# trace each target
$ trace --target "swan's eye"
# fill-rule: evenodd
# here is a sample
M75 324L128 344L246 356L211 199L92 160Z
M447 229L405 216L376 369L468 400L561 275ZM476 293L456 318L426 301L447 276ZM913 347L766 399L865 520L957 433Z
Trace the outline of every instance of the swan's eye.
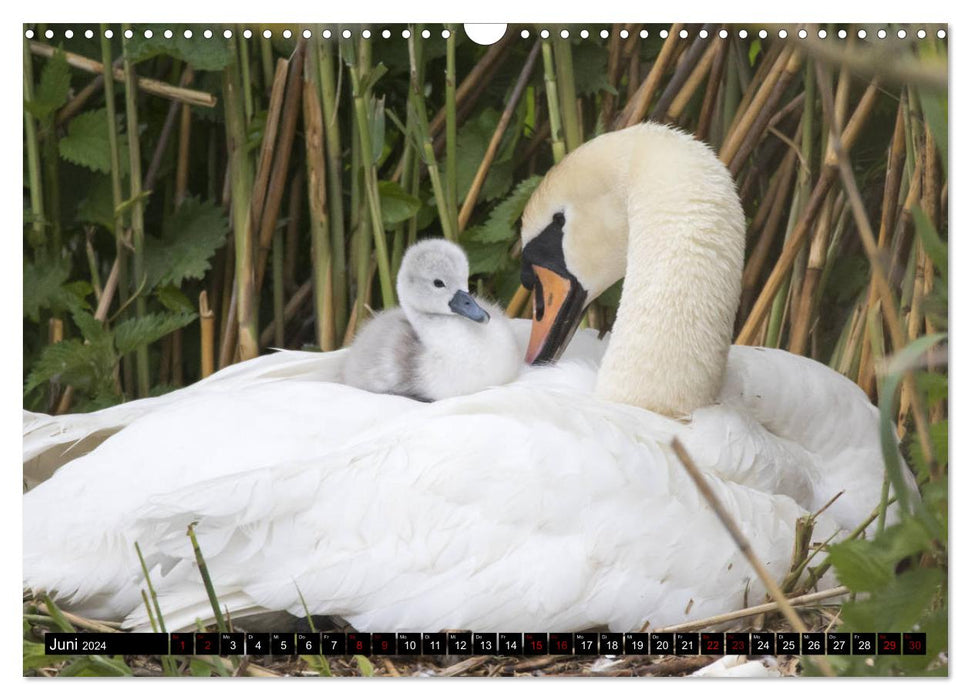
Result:
M433 282L434 286L438 288L441 288L445 287L445 283L441 280L436 278Z

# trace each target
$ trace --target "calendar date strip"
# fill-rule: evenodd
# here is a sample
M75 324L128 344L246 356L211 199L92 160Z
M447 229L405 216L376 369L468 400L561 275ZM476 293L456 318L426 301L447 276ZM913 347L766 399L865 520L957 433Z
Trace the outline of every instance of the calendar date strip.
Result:
M927 655L926 632L860 632L848 633L742 632L546 633L488 633L466 632L429 633L291 632L259 633L180 632L168 633L103 633L51 632L45 634L45 653L49 655L171 655L270 656L320 655L329 656L477 656L481 655L518 656L573 655L577 656L630 655L716 656L725 655L801 655L822 656Z

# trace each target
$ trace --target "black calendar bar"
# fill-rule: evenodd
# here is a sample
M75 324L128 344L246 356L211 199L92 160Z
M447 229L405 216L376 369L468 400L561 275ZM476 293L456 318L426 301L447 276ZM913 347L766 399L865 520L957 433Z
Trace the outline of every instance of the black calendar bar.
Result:
M169 654L169 635L164 633L78 633L53 632L44 634L45 654L52 655L164 655Z
M608 655L714 655L731 654L762 655L927 655L926 634L913 632L845 633L740 632L644 633L540 633L485 633L463 632L435 633L221 633L74 633L52 632L45 634L45 652L49 655L240 655L267 656L312 655L339 656L354 655L459 655L535 656L548 654L585 656Z

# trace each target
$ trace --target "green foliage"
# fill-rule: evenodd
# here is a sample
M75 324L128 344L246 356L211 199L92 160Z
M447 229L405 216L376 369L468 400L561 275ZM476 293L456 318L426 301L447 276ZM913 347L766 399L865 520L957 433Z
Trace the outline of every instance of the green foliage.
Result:
M171 27L174 36L168 40L157 27L152 27L153 35L150 39L144 36L144 30L150 27L134 25L134 36L127 43L128 50L133 59L138 62L160 55L169 56L189 63L194 69L204 71L218 71L228 66L232 56L227 41L222 36L222 31L214 27L215 35L211 40L201 40L197 37L187 38L183 34L187 28L195 35L203 30L199 25L175 25Z
M460 201L464 201L494 133L500 117L500 112L489 107L472 116L459 129L457 135L456 170L457 190ZM510 126L505 133L495 158L480 192L478 201L491 201L508 192L513 182L513 151L518 138L518 130Z
M608 93L617 96L617 91L608 81L608 52L606 47L591 41L582 41L572 47L575 88L578 96Z
M53 115L53 113L67 102L70 88L70 69L63 51L55 51L53 56L44 64L39 82L34 93L33 100L24 104L25 108L34 116L42 120Z
M79 306L86 305L83 296L78 297L74 288L65 284L71 269L66 260L59 259L54 261L35 264L25 261L23 268L23 316L36 323L39 323L41 309L48 309L56 311L63 311Z
M111 168L109 141L109 124L106 107L77 114L68 124L67 134L57 142L61 157L70 162L101 173L110 174ZM119 136L119 166L121 175L127 175L129 162L127 141Z
M114 233L115 224L114 217L114 207L111 178L107 176L92 178L91 183L82 196L78 204L76 216L76 222L94 224L102 227L108 231ZM127 178L123 184L123 191L127 191Z
M537 175L523 180L517 185L509 196L491 210L485 224L468 230L468 239L482 243L491 243L500 242L511 243L518 234L516 225L531 195L543 178Z
M78 339L68 339L45 347L28 375L24 391L25 395L51 380L74 386L102 401L117 394L114 372L120 357L156 340L178 328L183 327L195 319L195 313L153 314L120 322L112 331L107 330L85 310L75 310L72 316L84 338L84 342Z
M135 351L138 347L152 343L170 333L191 323L196 317L195 312L184 312L174 314L154 313L138 318L128 319L117 324L114 330L115 345L119 354L124 355Z
M940 156L943 170L946 174L948 167L948 103L947 96L925 89L918 89L919 100L924 117L929 125Z
M164 222L161 240L146 235L145 266L149 289L159 285L180 286L185 279L201 279L210 268L210 261L216 250L224 244L229 228L228 220L222 209L214 204L193 198L187 198L173 215Z
M421 200L408 194L398 183L391 181L379 181L378 188L383 223L387 228L408 220L415 216L421 207Z

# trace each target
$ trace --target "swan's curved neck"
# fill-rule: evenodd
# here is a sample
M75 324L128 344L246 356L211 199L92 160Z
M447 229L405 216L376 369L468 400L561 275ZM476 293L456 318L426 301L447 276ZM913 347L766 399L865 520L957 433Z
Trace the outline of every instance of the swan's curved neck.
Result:
M629 175L627 260L623 292L609 346L599 372L596 392L599 398L636 405L665 415L680 416L713 402L720 389L740 293L744 243L744 218L729 174L700 143L698 153L678 153L676 158L644 159L634 159Z

